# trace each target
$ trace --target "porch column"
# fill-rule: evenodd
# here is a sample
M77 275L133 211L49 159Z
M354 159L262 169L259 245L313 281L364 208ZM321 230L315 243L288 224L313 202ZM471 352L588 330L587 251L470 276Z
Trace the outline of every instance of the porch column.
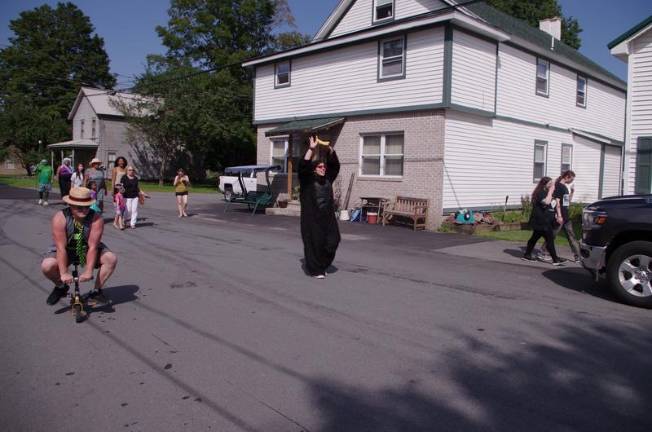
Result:
M290 133L288 139L288 144L287 155L288 159L287 164L287 194L290 199L292 195L292 188L293 166L293 157L292 159L293 151L293 135L294 134Z

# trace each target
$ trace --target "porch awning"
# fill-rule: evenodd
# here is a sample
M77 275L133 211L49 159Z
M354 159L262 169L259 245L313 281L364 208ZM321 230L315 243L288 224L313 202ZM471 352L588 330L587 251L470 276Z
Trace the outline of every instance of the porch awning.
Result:
M55 143L47 145L47 149L56 149L77 148L89 148L93 149L98 147L98 143L93 140L87 139L79 139L77 140L73 140Z
M624 147L624 142L612 139L608 137L598 134L577 129L571 128L570 130L572 133L594 141L605 144L613 146Z
M345 122L345 117L332 117L330 118L321 118L306 120L296 120L288 122L270 130L264 134L268 137L273 136L283 135L295 132L309 133L327 129Z

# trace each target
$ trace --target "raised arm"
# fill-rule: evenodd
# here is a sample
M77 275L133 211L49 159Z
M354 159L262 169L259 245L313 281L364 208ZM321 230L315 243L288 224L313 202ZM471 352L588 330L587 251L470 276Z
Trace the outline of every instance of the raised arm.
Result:
M303 159L300 160L298 174L300 182L302 183L305 181L309 180L313 173L313 169L311 160L314 154L316 146L318 145L315 137L311 136L309 139L309 147L305 154Z
M329 147L330 151L327 160L327 175L331 183L333 183L337 177L339 173L340 169L340 163L335 151L332 147Z

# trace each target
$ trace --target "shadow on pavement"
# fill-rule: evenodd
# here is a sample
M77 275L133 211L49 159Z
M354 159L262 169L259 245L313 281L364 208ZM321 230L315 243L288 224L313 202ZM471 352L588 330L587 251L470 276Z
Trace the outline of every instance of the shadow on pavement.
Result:
M652 418L649 414L649 402L652 397L652 386L647 378L652 358L649 348L652 343L652 336L647 329L631 327L621 331L585 322L577 322L559 329L540 328L545 332L556 332L554 343L546 340L524 343L511 352L498 351L495 347L479 338L461 334L456 336L461 347L444 355L448 360L445 369L432 364L429 379L405 377L403 383L390 387L368 389L337 382L329 378L317 379L311 383L312 401L320 413L321 426L319 432L368 432L495 431L652 431ZM437 392L437 382L445 379L452 384L445 383Z
M96 312L111 313L115 312L115 306L137 300L136 292L139 292L139 286L135 285L123 285L121 286L104 288L105 295L110 299L111 303L107 305L93 307L86 304L84 307L89 317L92 313ZM54 314L62 314L71 310L70 304L66 304L66 306L56 310ZM81 297L86 297L88 293L84 292ZM69 303L68 298L65 298L64 302Z
M615 302L617 302L616 298L612 295L605 280L596 283L588 272L582 268L559 268L543 272L542 275L554 283L564 288L578 292L586 293L599 298Z

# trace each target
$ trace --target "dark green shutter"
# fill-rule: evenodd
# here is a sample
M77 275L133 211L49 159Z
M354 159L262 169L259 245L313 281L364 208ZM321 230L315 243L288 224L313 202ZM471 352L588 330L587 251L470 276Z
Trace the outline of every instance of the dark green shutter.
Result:
M635 190L635 194L648 194L652 193L652 137L639 137L637 141L636 177Z

